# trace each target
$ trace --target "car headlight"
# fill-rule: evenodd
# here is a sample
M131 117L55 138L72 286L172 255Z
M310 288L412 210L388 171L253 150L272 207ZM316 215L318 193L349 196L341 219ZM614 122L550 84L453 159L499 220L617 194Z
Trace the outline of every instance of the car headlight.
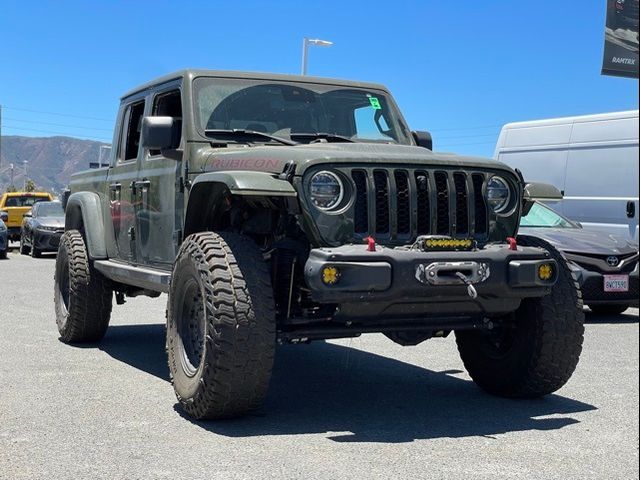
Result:
M488 206L496 213L502 213L509 207L511 199L511 189L507 181L501 177L497 176L492 176L487 183L486 187L485 196Z
M341 179L335 174L328 171L320 171L312 176L310 183L310 199L314 206L320 210L325 211L331 210L339 206L343 198L344 193L344 189Z

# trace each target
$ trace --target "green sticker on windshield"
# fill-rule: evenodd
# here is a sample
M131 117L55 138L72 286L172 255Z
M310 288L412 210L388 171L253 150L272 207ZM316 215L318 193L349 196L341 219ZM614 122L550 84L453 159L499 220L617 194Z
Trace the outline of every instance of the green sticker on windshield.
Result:
M377 109L375 110L381 109L381 106L379 101L378 98L374 97L369 97L370 105L371 103L372 108Z

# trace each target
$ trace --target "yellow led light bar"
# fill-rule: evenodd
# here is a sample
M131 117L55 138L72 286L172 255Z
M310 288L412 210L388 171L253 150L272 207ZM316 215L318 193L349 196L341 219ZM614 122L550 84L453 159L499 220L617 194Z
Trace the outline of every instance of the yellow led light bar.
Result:
M458 239L443 237L439 237L437 238L426 238L423 242L423 248L426 250L469 250L473 248L474 244L473 239Z

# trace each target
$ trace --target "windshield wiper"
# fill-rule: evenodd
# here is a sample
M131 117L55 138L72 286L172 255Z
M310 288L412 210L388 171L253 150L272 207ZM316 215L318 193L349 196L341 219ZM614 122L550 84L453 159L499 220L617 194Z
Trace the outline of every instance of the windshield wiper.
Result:
M291 133L290 136L291 138L310 139L316 139L325 140L328 142L346 142L353 143L356 141L348 137L336 134L320 132L314 132L310 133Z
M240 129L206 129L205 134L209 135L233 137L250 137L268 139L273 140L285 145L293 146L299 144L297 142L266 133L252 130Z

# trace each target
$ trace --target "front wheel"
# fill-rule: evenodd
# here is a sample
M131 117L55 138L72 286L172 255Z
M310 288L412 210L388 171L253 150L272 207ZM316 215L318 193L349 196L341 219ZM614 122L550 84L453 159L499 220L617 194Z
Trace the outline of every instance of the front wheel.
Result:
M31 236L31 246L30 251L32 259L33 258L40 258L41 256L41 252L36 246L36 241L35 236Z
M21 235L20 238L20 246L19 250L21 255L25 255L29 254L29 247L26 245L25 244L23 235Z
M275 310L269 269L255 243L241 234L202 232L190 236L183 242L174 265L169 294L167 314L167 349L170 375L178 401L187 413L196 419L215 419L241 415L259 405L266 394L271 374L275 349Z
M112 291L110 283L104 276L91 265L82 235L76 230L65 231L61 238L55 265L54 299L57 327L62 341L66 343L95 342L100 340L106 332L109 323L112 306Z
M582 348L584 329L584 318L582 298L577 281L562 254L546 242L533 237L523 236L518 238L518 244L545 248L557 262L559 269L557 282L549 294L543 297L524 299L515 312L499 320L492 331L465 331L455 332L458 348L465 367L474 381L487 392L500 396L532 398L549 394L559 389L569 380L577 365Z

